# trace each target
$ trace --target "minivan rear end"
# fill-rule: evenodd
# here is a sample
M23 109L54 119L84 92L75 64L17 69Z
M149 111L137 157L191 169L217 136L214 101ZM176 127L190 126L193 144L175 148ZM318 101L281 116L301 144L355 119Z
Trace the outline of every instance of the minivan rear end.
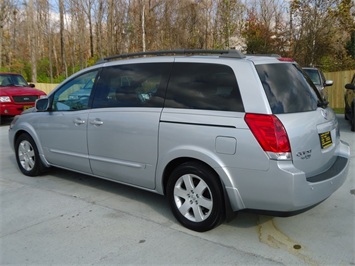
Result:
M290 212L308 208L319 203L328 197L344 183L348 170L350 149L348 145L342 142L340 138L338 123L336 116L332 109L326 106L315 87L307 77L303 75L302 71L295 63L271 62L266 63L257 58L254 63L258 75L271 109L271 114L249 114L247 109L245 120L256 140L270 159L270 167L257 175L244 169L245 174L235 173L238 177L238 190L246 208L273 211Z

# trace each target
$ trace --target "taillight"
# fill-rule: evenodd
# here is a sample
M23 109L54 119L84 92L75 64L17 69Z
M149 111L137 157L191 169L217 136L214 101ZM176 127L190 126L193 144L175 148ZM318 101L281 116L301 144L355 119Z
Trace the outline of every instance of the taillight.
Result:
M251 131L261 146L264 151L267 152L271 159L282 160L291 160L291 151L290 144L287 133L283 125L279 119L275 115L253 114L245 114L245 120Z
M293 58L281 57L277 59L280 61L285 62L295 62Z

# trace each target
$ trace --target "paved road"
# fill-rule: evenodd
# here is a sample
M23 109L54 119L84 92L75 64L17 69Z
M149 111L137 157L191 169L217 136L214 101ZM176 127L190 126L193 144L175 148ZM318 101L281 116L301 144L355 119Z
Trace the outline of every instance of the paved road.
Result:
M213 230L205 233L192 232L180 226L175 220L171 213L164 197L158 195L102 180L58 169L54 169L44 176L32 178L23 176L17 168L14 155L10 149L7 138L8 125L1 125L0 133L0 264L36 264L61 264L65 265L82 264L181 264L278 265L355 265L355 133L350 132L349 126L343 118L339 115L342 139L350 143L352 151L351 168L345 184L328 199L316 207L302 214L286 218L278 218L246 213L241 213L229 223L225 223Z

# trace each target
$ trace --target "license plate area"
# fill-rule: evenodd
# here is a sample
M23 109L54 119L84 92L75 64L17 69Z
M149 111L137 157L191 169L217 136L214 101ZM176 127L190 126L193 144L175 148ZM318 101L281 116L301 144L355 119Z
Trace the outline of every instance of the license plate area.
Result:
M325 149L331 146L332 144L332 139L330 131L326 131L328 132L320 133L319 135L321 147L323 149Z
M23 110L26 110L34 106L30 105L25 105L24 107L23 105Z

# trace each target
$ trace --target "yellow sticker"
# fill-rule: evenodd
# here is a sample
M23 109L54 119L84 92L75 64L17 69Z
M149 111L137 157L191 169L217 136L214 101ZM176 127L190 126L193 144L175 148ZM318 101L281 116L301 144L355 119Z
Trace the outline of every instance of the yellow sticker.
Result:
M321 148L324 149L331 146L332 144L332 140L331 135L329 131L319 134L321 144Z

